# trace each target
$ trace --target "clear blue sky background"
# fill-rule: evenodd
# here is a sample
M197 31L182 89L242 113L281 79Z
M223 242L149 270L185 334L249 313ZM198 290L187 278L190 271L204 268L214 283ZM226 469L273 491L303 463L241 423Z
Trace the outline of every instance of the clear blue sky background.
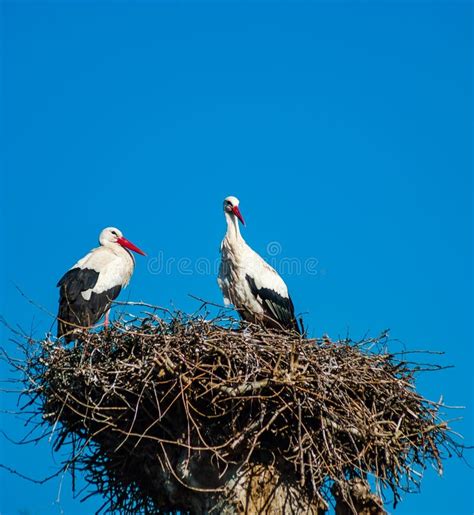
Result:
M268 242L278 242L281 250L275 258L317 259L317 273L285 274L298 312L305 312L311 334L345 335L347 331L355 338L390 327L394 347L446 351L440 362L455 365L455 369L422 377L418 386L423 393L436 401L442 394L447 404L467 406L465 411L447 413L448 418L465 417L452 425L473 444L472 321L472 4L468 2L405 2L389 3L294 3L86 2L82 4L7 2L2 4L2 94L1 265L3 286L0 314L41 338L50 327L53 319L21 298L15 285L50 312L57 310L56 280L95 243L102 227L115 224L150 256L137 259L137 270L124 297L192 310L196 307L188 292L218 302L222 301L213 273L197 273L197 259L216 260L225 225L220 203L227 194L238 195L248 224L244 237L266 257ZM82 504L72 498L67 477L58 496L59 480L38 487L0 470L1 514L89 514L102 503L99 498ZM473 513L472 472L461 460L451 459L442 478L427 470L420 494L407 495L397 514ZM53 472L58 461L47 444L19 448L2 439L0 462L38 478ZM25 434L21 422L3 414L0 424L13 439ZM158 259L190 259L181 272L170 260L168 272L155 273ZM16 399L2 395L3 409L10 409ZM4 330L2 344L15 351Z

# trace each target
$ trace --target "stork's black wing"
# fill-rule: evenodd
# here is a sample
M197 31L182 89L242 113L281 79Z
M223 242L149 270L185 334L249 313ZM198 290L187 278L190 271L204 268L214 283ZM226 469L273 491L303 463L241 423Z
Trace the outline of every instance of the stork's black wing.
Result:
M283 328L300 332L294 313L294 306L290 296L284 297L273 290L269 288L259 288L257 287L254 279L247 274L246 279L249 285L252 294L256 297L261 299L265 315L268 318L275 321Z
M96 323L109 308L111 303L119 294L121 290L121 286L119 285L100 293L90 292L90 297L87 299L80 294L95 287L99 276L99 272L86 268L73 268L66 273L60 280L57 285L60 289L60 296L58 318L58 337L65 335L66 341L73 340L72 331L78 327L89 327Z
M63 275L63 277L58 281L57 286L61 288L60 293L62 295L66 293L70 301L74 301L80 294L82 292L92 288L96 285L99 276L99 272L88 268L78 268L71 269Z

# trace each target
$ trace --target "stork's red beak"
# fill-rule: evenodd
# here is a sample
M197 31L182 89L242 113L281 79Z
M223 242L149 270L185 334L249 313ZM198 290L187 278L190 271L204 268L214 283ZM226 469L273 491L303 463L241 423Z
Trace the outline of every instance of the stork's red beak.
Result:
M117 239L117 243L124 247L141 255L146 256L146 254L140 249L132 243L125 238L124 237L120 237Z
M234 206L233 208L233 212L244 226L245 226L245 222L240 211L238 206Z

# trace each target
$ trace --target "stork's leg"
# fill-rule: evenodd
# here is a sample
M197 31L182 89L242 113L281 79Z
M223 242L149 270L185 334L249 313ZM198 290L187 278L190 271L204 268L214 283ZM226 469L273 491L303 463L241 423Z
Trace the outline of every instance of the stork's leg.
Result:
M110 309L108 309L105 314L104 328L105 327L107 329L109 325L109 319Z

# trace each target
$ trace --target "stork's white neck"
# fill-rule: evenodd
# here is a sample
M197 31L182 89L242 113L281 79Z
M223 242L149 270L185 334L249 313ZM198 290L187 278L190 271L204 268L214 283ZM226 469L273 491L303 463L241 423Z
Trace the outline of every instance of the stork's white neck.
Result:
M239 226L239 222L236 216L225 211L225 215L227 224L227 228L226 237L225 237L230 244L237 244L244 241L241 235Z
M102 247L104 247L111 250L115 255L120 257L124 259L131 259L133 266L135 263L135 259L133 255L130 251L119 244L115 242L107 242L102 244Z

